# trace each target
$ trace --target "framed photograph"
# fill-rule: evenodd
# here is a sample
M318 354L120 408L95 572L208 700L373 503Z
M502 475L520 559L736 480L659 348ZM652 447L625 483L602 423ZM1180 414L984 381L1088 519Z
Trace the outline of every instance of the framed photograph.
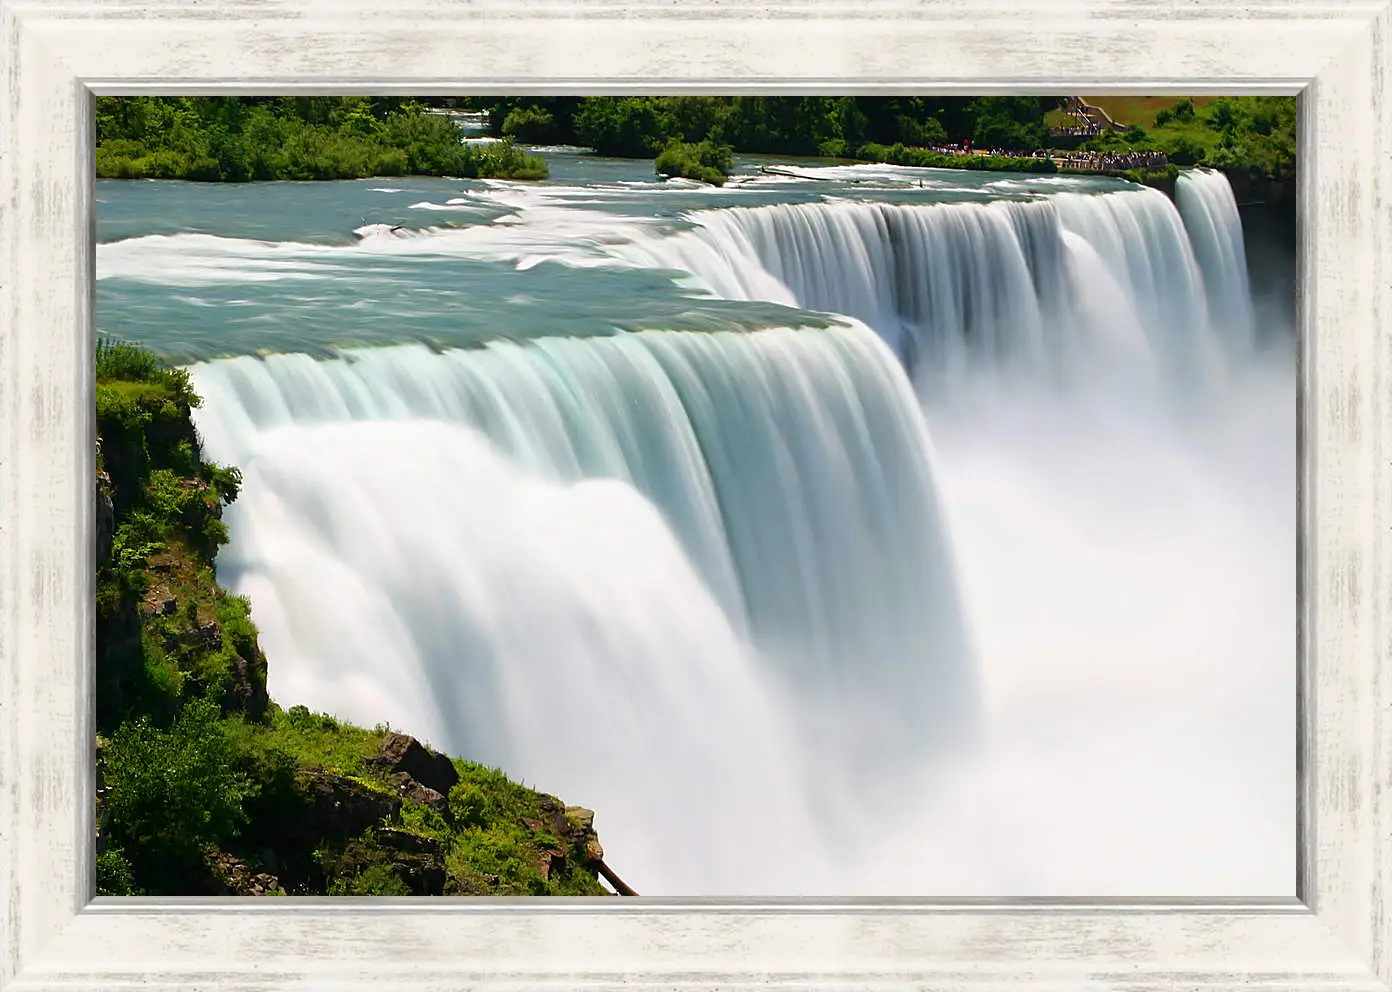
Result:
M1392 685L1387 674L1388 358L1380 333L1392 310L1392 3L1250 4L941 2L747 6L270 0L253 8L0 0L8 70L0 79L0 756L0 988L617 987L1387 987Z

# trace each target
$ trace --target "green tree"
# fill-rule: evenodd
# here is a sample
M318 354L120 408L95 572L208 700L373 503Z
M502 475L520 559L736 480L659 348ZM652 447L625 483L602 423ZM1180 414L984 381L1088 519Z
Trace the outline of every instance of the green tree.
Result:
M577 137L601 155L638 158L654 157L667 142L678 135L675 118L663 100L655 97L598 97L585 100L575 115L574 124Z
M556 141L558 136L555 119L552 113L544 108L535 106L515 108L508 112L501 128L502 134L528 144L544 144Z
M153 725L147 715L117 727L105 747L105 781L111 789L104 803L105 827L115 843L128 853L138 878L159 878L188 869L197 863L202 847L231 839L245 821L243 803L255 789L238 767L233 747L220 725L220 708L211 700L197 699L188 702L167 730Z

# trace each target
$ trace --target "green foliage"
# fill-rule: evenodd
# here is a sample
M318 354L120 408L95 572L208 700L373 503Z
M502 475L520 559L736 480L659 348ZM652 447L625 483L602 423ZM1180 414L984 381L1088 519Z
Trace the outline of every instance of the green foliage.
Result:
M630 157L656 157L673 139L693 143L707 141L728 146L743 153L844 156L867 143L903 143L908 146L928 146L971 139L989 145L1015 149L1040 147L1047 132L1043 117L1059 103L1050 98L866 97L600 97L580 98L570 104L541 100L528 103L552 113L559 139L593 146L600 154ZM510 105L494 107L494 121L507 122L499 113L513 113Z
M119 847L108 846L107 849L97 854L95 860L96 894L100 896L129 896L141 894L135 883L134 871L129 861Z
M412 894L410 888L387 863L373 863L357 874L348 878L335 879L330 883L328 894L336 896L408 896Z
M555 141L559 133L554 116L549 110L535 106L513 108L507 113L501 128L502 134L524 143L533 144L545 144Z
M172 658L155 635L147 630L142 632L140 645L144 671L151 696L161 699L165 704L161 710L169 711L177 707L184 694L185 684L184 674L176 660ZM146 706L151 702L147 697Z
M858 150L857 157L861 159L910 166L930 168L951 168L981 171L1003 171L1027 173L1053 173L1058 170L1051 158L1020 158L1005 156L979 155L964 155L956 156L944 155L920 148L908 148L900 144L889 146L866 144Z
M354 777L364 777L369 773L363 759L375 752L385 732L365 730L337 720L331 716L313 713L303 706L296 706L287 711L272 708L265 724L250 728L264 746L291 756L297 767L330 771Z
M1154 122L1157 129L1175 122L1184 123L1194 120L1196 112L1193 100L1189 98L1184 98L1175 103L1172 107L1158 111L1155 115Z
M1131 169L1125 170L1121 173L1122 177L1138 184L1154 186L1167 189L1171 189L1180 172L1179 167L1172 163L1158 169Z
M584 101L574 118L575 133L582 143L591 147L601 155L638 158L654 157L669 141L678 136L676 119L666 101L657 97L595 97Z
M975 147L1008 150L1030 150L1044 147L1047 143L1047 128L1044 122L1044 115L1052 106L1052 102L1040 97L983 97L972 101L966 110L974 117L971 138Z
M471 880L484 876L496 876L499 894L597 894L602 891L584 862L585 851L565 851L562 844L546 827L536 831L530 824L549 822L556 809L544 806L547 798L509 779L502 771L471 762L455 760L455 766L462 777L447 796L454 830L446 855L446 870L467 891ZM535 860L538 849L554 851L567 859L564 869L544 879Z
M947 143L949 139L946 131L938 119L932 116L919 120L902 114L897 120L898 128L898 141L908 146L925 147L938 146Z
M212 701L197 699L189 701L169 729L158 728L146 716L120 726L110 737L105 750L105 777L110 790L104 805L106 825L114 840L128 852L140 873L155 878L196 863L204 845L223 843L233 837L246 818L241 804L255 788L234 766L232 746L221 725L219 707Z
M405 802L401 812L401 828L418 835L440 839L449 839L451 831L449 825L442 815L432 808L423 804L414 802Z
M670 177L682 177L721 186L733 167L732 152L728 146L714 144L708 139L694 144L675 139L669 141L655 162L655 170L660 174Z
M1132 138L1129 132L1118 132L1114 130L1104 130L1094 137L1078 146L1084 151L1095 152L1101 154L1124 154L1133 150L1138 143L1145 141L1145 132L1141 131L1141 139Z
M1192 100L1185 99L1155 113L1155 127L1145 138L1150 146L1163 150L1171 163L1180 166L1200 165L1246 175L1256 179L1283 181L1295 177L1296 107L1294 97L1220 97L1197 111Z
M449 807L456 824L464 828L477 828L483 826L488 820L491 804L487 793L478 783L470 781L461 781L452 788L448 797Z
M192 390L187 370L167 365L151 352L137 344L99 336L96 341L95 362L95 377L99 385L114 386L121 383L127 386L128 392L145 397L158 397L195 407L200 406L201 400ZM144 390L129 389L133 386L145 386Z
M404 98L331 97L293 98L237 97L105 97L97 99L97 176L115 178L152 178L215 181L282 180L325 180L409 174L525 179L546 178L545 162L505 142L498 146L465 146L452 119L428 112L422 103Z

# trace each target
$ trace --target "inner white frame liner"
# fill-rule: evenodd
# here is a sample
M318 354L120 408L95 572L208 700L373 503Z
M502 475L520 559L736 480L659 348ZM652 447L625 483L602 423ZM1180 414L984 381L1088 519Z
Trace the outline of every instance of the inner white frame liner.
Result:
M1392 665L1388 662L1392 556L1392 387L1387 330L1392 312L1392 0L724 0L569 0L0 0L0 840L0 989L137 989L721 987L1163 989L1225 986L1385 990L1391 983ZM1298 899L1257 901L581 899L97 899L93 900L93 94L412 93L1299 93L1300 335L1300 833Z

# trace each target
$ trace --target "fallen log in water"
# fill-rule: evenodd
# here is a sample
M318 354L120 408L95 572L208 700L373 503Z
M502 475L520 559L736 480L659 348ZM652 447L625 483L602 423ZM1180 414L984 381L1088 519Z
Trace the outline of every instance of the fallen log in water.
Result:
M832 178L815 176L798 173L790 170L778 167L765 165L761 167L761 172L765 174L815 181L834 181Z

